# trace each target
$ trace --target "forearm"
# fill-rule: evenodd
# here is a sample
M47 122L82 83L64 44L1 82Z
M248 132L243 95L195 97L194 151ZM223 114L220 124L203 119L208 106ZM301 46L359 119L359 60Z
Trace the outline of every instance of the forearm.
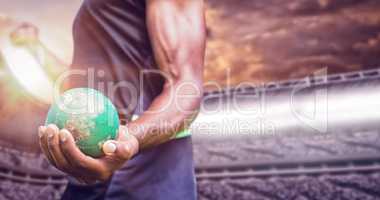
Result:
M196 116L199 110L202 94L202 87L192 82L187 83L181 82L167 88L154 100L152 104L145 113L136 120L129 123L128 126L128 133L136 137L139 142L140 150L158 145L168 141L177 135L177 133L189 127ZM188 91L183 91L181 88L185 84L189 85ZM179 94L181 91L188 93L183 95Z

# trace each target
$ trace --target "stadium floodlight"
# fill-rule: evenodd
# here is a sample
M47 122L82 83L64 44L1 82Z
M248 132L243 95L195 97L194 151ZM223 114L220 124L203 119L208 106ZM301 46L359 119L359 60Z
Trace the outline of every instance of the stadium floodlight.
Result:
M32 55L30 51L25 48L19 47L14 46L9 42L1 49L6 65L9 69L12 75L16 78L18 82L29 94L38 99L46 103L50 103L52 100L53 88L53 84L48 77L46 73L43 69L37 58Z

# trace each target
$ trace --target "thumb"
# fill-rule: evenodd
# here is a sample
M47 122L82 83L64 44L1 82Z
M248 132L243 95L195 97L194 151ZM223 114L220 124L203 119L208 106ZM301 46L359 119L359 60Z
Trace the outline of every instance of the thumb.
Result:
M128 135L126 139L122 141L109 140L103 144L103 151L106 155L110 156L114 156L120 159L124 160L128 160L138 153L139 147L137 139L134 136Z

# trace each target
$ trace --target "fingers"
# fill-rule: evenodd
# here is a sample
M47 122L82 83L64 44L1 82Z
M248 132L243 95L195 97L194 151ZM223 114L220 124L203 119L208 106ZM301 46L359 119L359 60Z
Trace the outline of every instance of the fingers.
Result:
M74 139L69 131L63 129L59 131L58 127L54 125L50 125L46 127L42 126L39 129L40 146L43 152L51 163L57 168L71 175L82 182L89 184L93 183L97 180L107 180L112 174L108 169L107 163L103 161L96 159L90 157L83 154L76 145Z
M134 136L130 135L126 135L124 139L123 140L115 141L111 140L106 142L103 146L103 151L106 155L115 157L119 160L128 160L132 158L135 154L137 154L139 148L137 139Z
M125 160L125 161L130 159L132 157L132 153L130 147L129 149L129 145L121 142L113 141L108 141L103 145L103 149L104 153L108 156L112 156L115 160L120 161Z
M102 170L101 168L103 167L99 161L95 159L85 155L80 150L76 145L73 136L66 130L64 130L59 132L60 147L63 154L65 158L66 158L73 168L80 171L82 170L82 173L86 172L86 170L91 170L89 171L96 172Z
M47 139L47 127L43 126L40 126L38 131L39 139L40 146L42 151L46 157L53 166L56 166L55 162L49 151Z
M48 147L50 154L54 160L57 168L63 171L68 172L70 173L71 171L69 162L67 160L63 154L61 150L60 145L59 132L66 131L68 130L64 130L58 131L58 127L54 126L52 126L47 128L47 132L48 138L47 136L48 143Z
M58 131L59 131L58 127L55 125L51 124L47 126L44 138L45 138L47 146L48 151L51 157L54 161L54 162L57 166L57 162L56 157L52 151L51 150L52 143L56 135L58 135Z
M131 151L132 151L128 144L124 143L125 142L127 141L127 128L124 126L120 126L117 137L117 141L113 140L110 140L104 143L102 148L105 155L114 157L118 160L128 160L130 159L132 155Z
M51 124L46 127L42 126L39 129L40 142L43 153L44 153L51 163L53 165L58 169L65 172L70 172L70 168L69 164L60 149L59 140L59 130L57 126L53 124Z

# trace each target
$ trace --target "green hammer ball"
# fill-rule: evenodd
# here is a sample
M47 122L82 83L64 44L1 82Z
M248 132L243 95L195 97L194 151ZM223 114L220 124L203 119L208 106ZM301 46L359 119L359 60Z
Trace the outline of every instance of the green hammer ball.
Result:
M76 144L83 153L92 157L99 157L103 156L102 145L108 140L112 140L116 138L119 127L119 119L117 111L111 101L100 92L96 90L88 88L76 88L64 92L60 97L56 99L54 103L49 110L45 124L45 125L54 124L60 129L67 129L73 136Z

